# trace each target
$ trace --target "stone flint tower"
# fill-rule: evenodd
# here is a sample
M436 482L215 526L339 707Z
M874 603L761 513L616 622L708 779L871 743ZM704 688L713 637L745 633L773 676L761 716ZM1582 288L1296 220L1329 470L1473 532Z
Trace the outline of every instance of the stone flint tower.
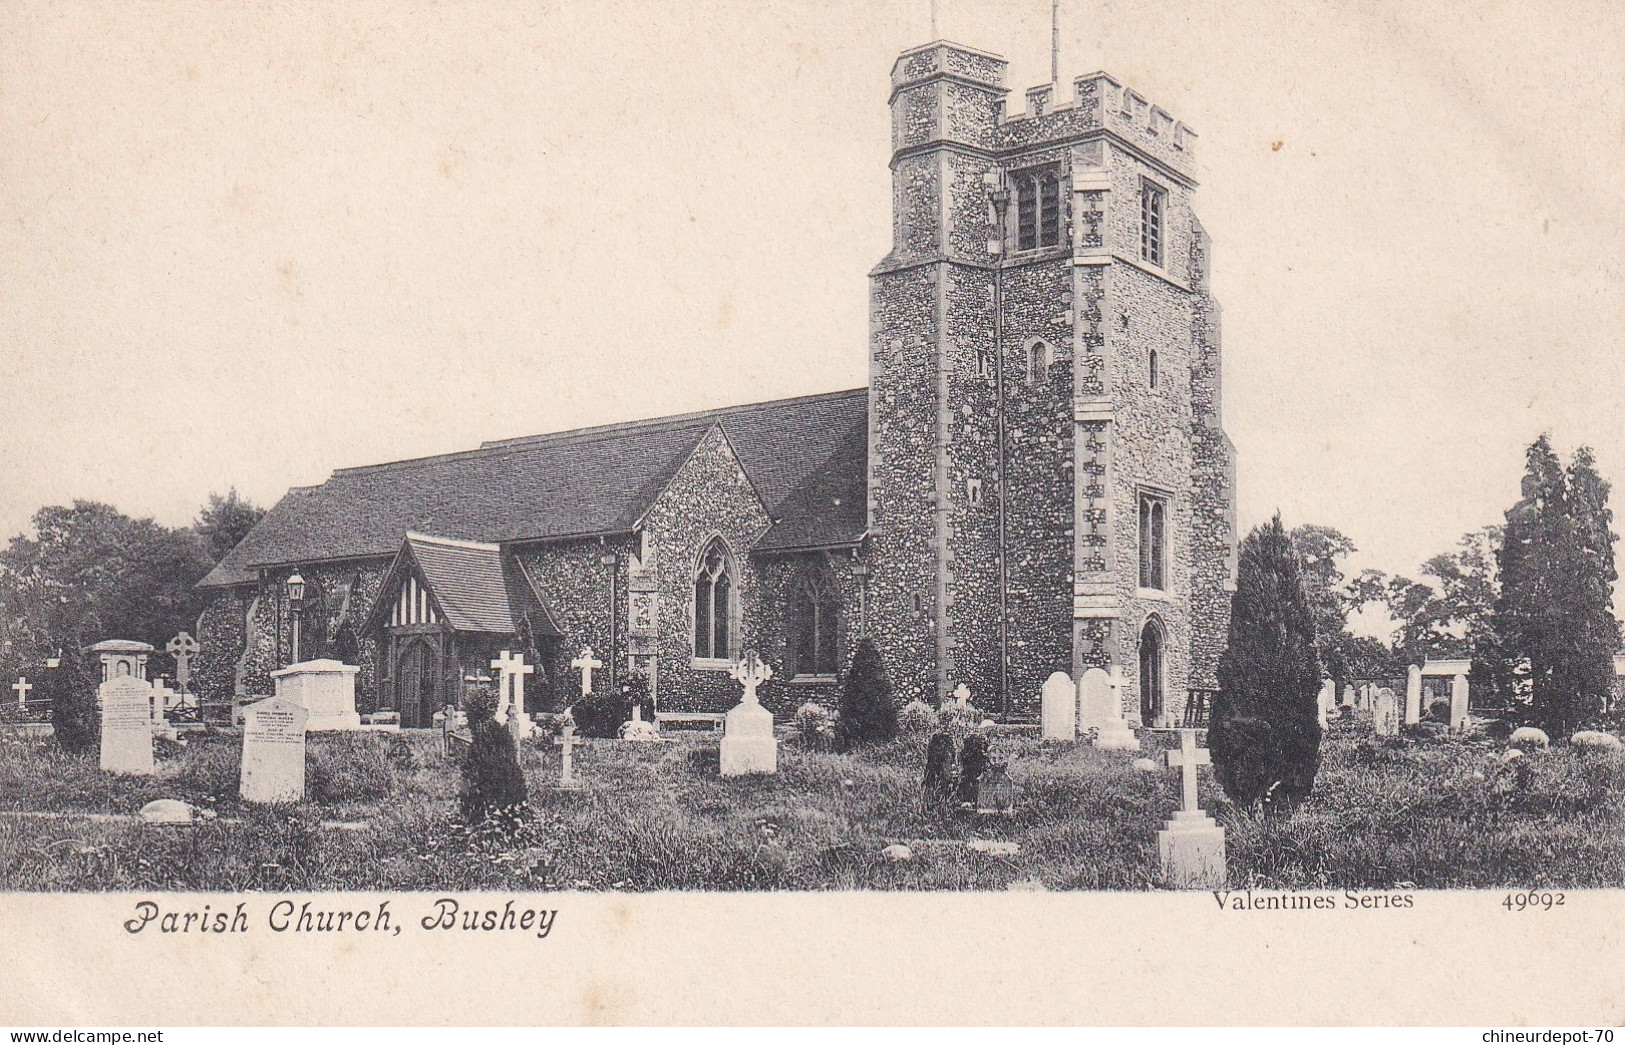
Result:
M967 47L938 41L901 54L891 71L893 246L871 275L869 589L878 640L900 695L938 701L963 681L983 708L1013 721L1035 719L1041 682L1055 670L1120 669L1125 714L1146 724L1168 723L1182 715L1189 690L1211 687L1226 631L1235 564L1234 451L1221 426L1219 310L1208 291L1209 241L1193 213L1195 132L1104 72L1076 78L1063 101L1052 84L1030 89L1021 115L1006 114L1005 59Z

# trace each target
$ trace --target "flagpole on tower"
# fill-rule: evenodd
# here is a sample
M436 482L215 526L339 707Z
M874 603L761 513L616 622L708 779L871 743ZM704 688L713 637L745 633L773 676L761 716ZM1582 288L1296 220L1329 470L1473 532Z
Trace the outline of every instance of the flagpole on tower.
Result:
M1060 0L1052 0L1051 77L1051 84L1059 86L1059 60L1060 42L1059 19L1059 6Z
M938 4L939 0L929 0L930 22L930 34L929 39L932 41L939 39L938 28Z

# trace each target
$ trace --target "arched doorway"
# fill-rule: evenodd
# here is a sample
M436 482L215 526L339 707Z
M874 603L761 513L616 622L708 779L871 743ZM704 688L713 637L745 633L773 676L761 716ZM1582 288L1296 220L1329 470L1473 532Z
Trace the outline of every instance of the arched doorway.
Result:
M1143 726L1155 726L1161 718L1165 707L1164 634L1160 621L1154 616L1147 620L1141 632L1139 646L1139 673L1141 704L1141 721Z

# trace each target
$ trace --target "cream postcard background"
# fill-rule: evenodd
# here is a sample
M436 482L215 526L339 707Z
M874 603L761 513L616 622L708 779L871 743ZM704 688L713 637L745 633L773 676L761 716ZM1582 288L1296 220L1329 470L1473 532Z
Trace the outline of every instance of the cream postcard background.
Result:
M929 3L812 3L160 3L8 3L0 16L0 525L13 534L39 505L87 496L179 525L211 491L233 486L263 504L338 467L467 448L479 440L862 385L867 271L890 241L886 76L895 53L929 38ZM1226 423L1239 447L1242 525L1272 514L1337 525L1360 543L1363 564L1404 572L1500 514L1515 495L1523 445L1550 427L1562 449L1589 442L1616 483L1625 473L1625 392L1618 330L1625 305L1625 33L1613 3L1210 4L1065 0L1062 78L1104 67L1201 132L1198 210L1216 240L1214 288L1226 307ZM34 1025L467 1022L926 1022L1619 1024L1625 893L1571 893L1560 911L1507 914L1496 893L1418 894L1412 911L1220 913L1211 895L549 895L530 902L561 911L550 939L404 931L400 937L167 937L122 931L139 896L0 895L5 1020ZM1012 97L1048 78L1049 3L938 0L939 35L1010 56ZM394 896L398 916L426 913L432 896ZM216 908L239 897L173 895L153 899ZM358 909L378 897L328 895L316 901Z

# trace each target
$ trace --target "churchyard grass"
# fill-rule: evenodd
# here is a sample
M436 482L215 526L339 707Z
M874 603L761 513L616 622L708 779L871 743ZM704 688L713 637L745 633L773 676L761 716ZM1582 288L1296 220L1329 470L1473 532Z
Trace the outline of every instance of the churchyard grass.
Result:
M314 734L309 738L306 801L289 807L256 807L237 799L240 735L192 734L183 746L160 741L153 778L100 773L94 760L62 756L44 738L0 733L0 809L49 815L0 815L0 888L33 890L614 889L1002 889L1038 881L1046 888L1140 890L1158 887L1155 833L1176 807L1178 780L1173 771L1137 772L1129 767L1134 754L1041 742L1033 729L995 733L994 757L1008 760L1021 797L1014 817L974 817L927 803L919 793L925 739L907 739L848 755L805 750L789 736L780 744L777 776L721 779L715 737L691 734L661 745L592 740L577 751L584 791L557 791L558 751L538 737L522 749L538 821L516 847L468 837L455 826L457 772L429 734ZM1254 888L1569 887L1625 885L1625 762L1558 749L1530 754L1528 783L1519 787L1512 771L1493 772L1495 744L1411 733L1397 742L1374 739L1368 724L1335 726L1323 747L1322 774L1308 803L1291 820L1270 822L1229 809L1204 772L1200 800L1228 829L1229 885ZM189 826L154 826L123 818L155 798L179 798L217 814ZM1019 842L1013 857L975 852L964 844L973 838ZM894 863L880 853L893 842L909 846L913 859Z

